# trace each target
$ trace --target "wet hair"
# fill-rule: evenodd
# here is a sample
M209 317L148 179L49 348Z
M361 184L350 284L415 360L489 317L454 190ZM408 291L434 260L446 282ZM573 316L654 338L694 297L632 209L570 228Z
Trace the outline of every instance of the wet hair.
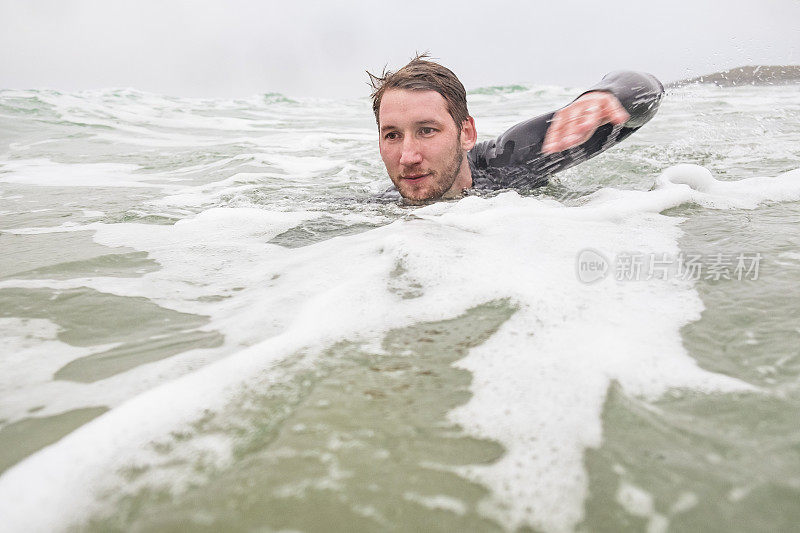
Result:
M468 119L469 115L467 107L466 92L463 85L454 73L445 67L429 59L428 53L418 54L407 64L395 72L384 70L381 76L376 76L367 71L373 91L371 95L376 122L380 127L379 116L381 99L387 90L398 89L417 91L432 90L438 92L445 100L449 114L453 119L460 133L463 121Z

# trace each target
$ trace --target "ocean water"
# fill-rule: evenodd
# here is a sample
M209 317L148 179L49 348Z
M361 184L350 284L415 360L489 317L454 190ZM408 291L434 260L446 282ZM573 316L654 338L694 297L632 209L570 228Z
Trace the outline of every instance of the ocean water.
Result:
M80 92L1 90L0 105L0 530L13 532L92 531L794 531L800 521L800 206L800 97L796 86L722 88L692 85L668 92L658 115L625 143L563 174L540 190L480 195L418 207L375 200L388 187L368 99L324 100L269 94L234 100L176 98L128 90ZM579 91L569 88L514 86L477 89L468 95L481 139L496 135L520 120L564 105Z

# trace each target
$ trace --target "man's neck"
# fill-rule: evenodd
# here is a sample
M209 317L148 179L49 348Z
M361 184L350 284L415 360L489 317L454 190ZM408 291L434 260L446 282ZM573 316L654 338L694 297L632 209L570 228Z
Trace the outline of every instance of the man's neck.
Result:
M468 160L465 153L457 176L450 189L441 198L453 198L461 196L463 190L471 188L473 184L471 170Z

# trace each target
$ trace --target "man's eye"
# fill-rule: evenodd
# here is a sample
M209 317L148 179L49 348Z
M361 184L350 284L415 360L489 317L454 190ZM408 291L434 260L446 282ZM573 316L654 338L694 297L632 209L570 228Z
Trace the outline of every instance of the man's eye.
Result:
M424 127L420 129L420 133L424 135L429 135L435 132L436 131L434 128L430 127Z
M384 138L388 140L393 140L398 138L398 136L397 132L390 132L386 134Z

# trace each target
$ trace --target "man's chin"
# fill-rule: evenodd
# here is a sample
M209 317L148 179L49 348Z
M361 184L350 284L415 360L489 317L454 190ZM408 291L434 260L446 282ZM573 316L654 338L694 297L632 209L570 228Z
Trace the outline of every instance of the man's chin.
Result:
M425 202L439 199L442 195L434 188L426 185L420 186L411 182L400 181L396 186L402 197L406 200L412 202Z
M404 200L411 203L423 203L437 200L441 198L441 194L436 194L436 192L428 189L403 190L401 187L399 191Z

